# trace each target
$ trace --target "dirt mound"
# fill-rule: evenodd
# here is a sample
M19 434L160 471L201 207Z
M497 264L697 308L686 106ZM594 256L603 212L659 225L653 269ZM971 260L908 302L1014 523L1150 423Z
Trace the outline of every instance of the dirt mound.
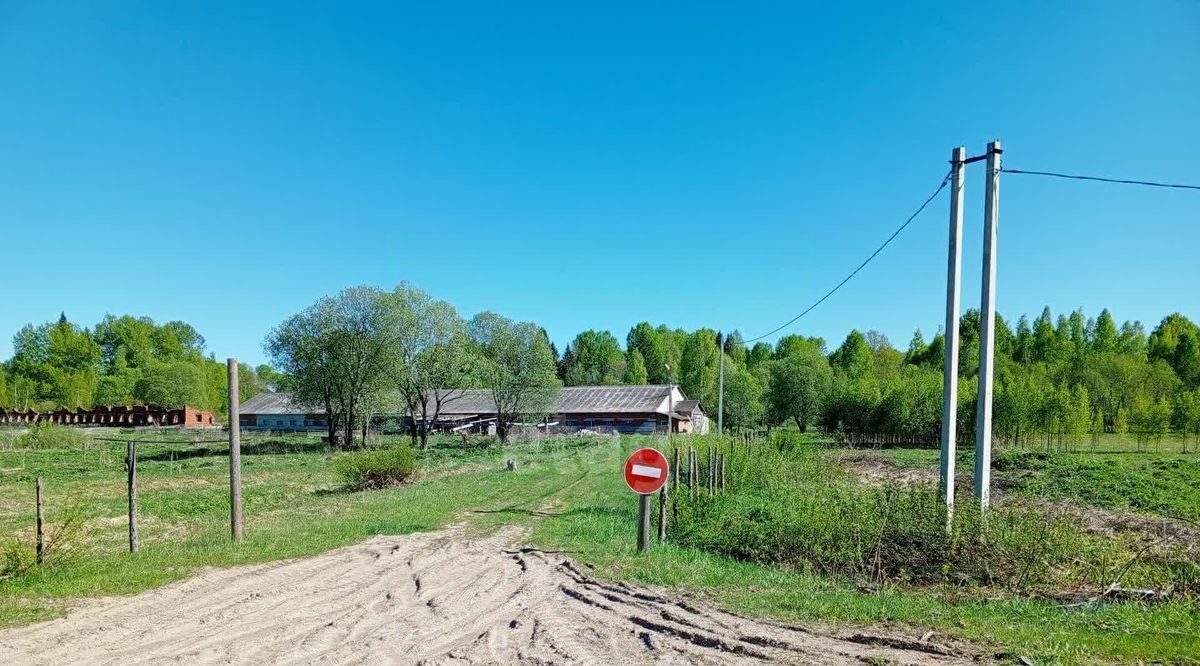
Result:
M881 485L885 483L897 483L906 485L938 483L938 470L918 467L900 467L892 457L869 451L839 450L827 454L829 460L850 470L853 474L869 483Z
M518 536L513 530L471 541L459 530L397 537L380 537L309 559L210 571L159 589L134 596L86 601L62 619L0 631L0 664L261 663L648 663L726 663L775 661L812 664L879 662L917 664L970 662L944 647L902 636L833 635L750 620L645 588L599 582L563 556L511 546Z

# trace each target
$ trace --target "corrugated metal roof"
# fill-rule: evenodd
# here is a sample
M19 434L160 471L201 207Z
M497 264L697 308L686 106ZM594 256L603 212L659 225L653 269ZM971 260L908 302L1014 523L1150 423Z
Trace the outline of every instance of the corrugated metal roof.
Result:
M674 405L675 411L683 413L690 414L698 408L700 400L683 400Z
M666 413L668 385L639 385L635 386L580 386L563 388L559 400L558 413L571 414L602 413ZM477 414L492 413L496 411L491 391L487 389L465 389L460 396L443 404L441 414ZM674 386L676 399L682 399L682 393Z
M574 387L564 388L560 402L560 413L585 413L632 412L643 413L660 412L665 414L668 391L672 387L665 385L649 385L645 386L608 386Z
M580 414L595 413L654 413L667 414L667 390L673 389L676 405L681 405L686 399L676 386L660 385L639 385L635 386L584 386L563 388L560 396L558 413ZM497 411L490 389L466 389L443 392L454 394L442 404L441 414L446 416L470 414L488 414ZM304 408L295 404L287 393L264 392L243 404L240 409L242 414L298 414L324 411Z
M497 411L491 390L485 389L460 389L448 390L444 389L439 392L444 396L440 414L449 415L458 415L493 413ZM428 408L432 411L434 405L430 404Z
M324 409L308 409L295 403L291 394L278 392L264 391L239 406L240 414L253 414L268 415L291 414L322 413Z

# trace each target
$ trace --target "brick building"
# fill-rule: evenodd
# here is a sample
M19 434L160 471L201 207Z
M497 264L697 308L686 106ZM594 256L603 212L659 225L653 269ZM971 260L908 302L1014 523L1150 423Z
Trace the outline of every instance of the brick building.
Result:
M170 408L157 405L116 405L73 410L62 408L53 412L41 413L34 410L22 411L0 407L0 425L20 425L46 422L72 426L124 427L177 426L188 428L203 428L216 426L214 413L187 405L180 408Z

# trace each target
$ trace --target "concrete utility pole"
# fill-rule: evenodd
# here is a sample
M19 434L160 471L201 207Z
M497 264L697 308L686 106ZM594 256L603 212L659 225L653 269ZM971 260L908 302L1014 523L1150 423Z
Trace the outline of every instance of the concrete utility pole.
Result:
M724 355L725 339L722 333L718 333L719 357L719 378L718 401L718 435L723 434L723 395L724 373Z
M957 386L960 343L959 339L961 258L962 254L960 241L963 224L964 179L966 148L957 146L952 153L949 235L945 321L944 332L945 344L943 398L939 486L944 498L947 509L947 528L952 525L955 490L955 467L957 427Z
M229 358L227 362L228 378L229 434L231 533L232 539L236 542L241 542L243 535L241 500L240 437L240 414L238 361L234 358Z
M988 509L990 502L990 476L994 361L995 295L1000 160L1002 152L1000 141L988 143L984 216L983 278L981 304L980 358L977 414L974 487L982 509Z

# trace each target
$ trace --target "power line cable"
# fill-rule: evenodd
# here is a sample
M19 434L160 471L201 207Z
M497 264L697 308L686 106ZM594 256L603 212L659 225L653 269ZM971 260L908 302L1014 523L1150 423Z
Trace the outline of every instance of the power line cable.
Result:
M762 335L745 340L744 343L749 343L757 341L772 335L790 326L813 310L835 293L863 269L924 211L927 206L935 199L946 186L950 179L952 172L947 172L934 192L872 253L856 268L840 282L811 305L794 317L783 324Z
M1002 166L1001 171L1007 173L1054 177L1058 178L1135 185L1165 188L1200 190L1200 185L1166 183L1160 182L1111 178L1105 177L1069 174L1051 172L1013 169Z

